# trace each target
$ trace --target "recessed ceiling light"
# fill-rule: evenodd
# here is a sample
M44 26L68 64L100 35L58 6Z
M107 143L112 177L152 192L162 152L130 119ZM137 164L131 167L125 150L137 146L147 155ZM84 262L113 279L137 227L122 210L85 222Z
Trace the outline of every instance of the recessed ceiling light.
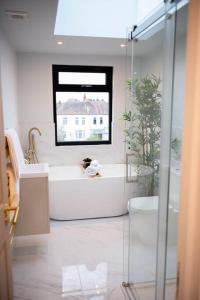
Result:
M121 49L122 48L126 47L126 44L122 44L124 43L120 44Z
M57 41L58 46L59 45L63 45L63 41Z

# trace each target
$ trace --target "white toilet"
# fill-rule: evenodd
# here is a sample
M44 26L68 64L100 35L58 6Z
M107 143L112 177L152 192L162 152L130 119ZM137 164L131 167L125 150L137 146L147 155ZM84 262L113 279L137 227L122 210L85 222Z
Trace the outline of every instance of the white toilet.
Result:
M158 201L158 196L148 196L146 197L138 197L130 199L128 203L128 208L130 219L131 228L130 229L134 239L137 239L139 243L146 245L150 245L153 247L155 247L157 239L157 223Z

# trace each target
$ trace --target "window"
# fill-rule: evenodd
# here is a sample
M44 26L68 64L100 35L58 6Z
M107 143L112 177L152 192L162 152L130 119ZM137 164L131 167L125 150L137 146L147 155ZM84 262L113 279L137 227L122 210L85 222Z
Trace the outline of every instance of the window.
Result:
M66 126L68 123L68 118L64 117L63 120L63 126Z
M81 130L77 130L79 131L76 131L76 139L79 139L80 140L85 138L85 131Z
M79 125L79 118L77 116L75 119L75 124L78 125Z
M97 124L97 120L95 116L93 119L93 124L96 125Z
M84 117L82 117L82 125L85 125L85 122L86 118Z
M80 144L84 145L93 144L111 144L111 133L112 111L112 79L113 67L89 66L57 65L52 65L53 77L53 89L54 111L55 133L56 145L76 145ZM70 124L70 126L65 125Z

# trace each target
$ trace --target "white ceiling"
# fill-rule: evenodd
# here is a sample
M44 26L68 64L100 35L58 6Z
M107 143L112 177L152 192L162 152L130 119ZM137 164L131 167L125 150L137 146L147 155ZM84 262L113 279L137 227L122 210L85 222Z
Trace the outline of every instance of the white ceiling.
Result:
M115 38L82 37L74 36L55 36L54 31L57 9L57 0L0 0L0 26L17 52L30 52L53 53L71 54L94 55L113 55L126 56L126 48L121 48L120 44L125 42L125 39ZM158 48L161 44L163 39L163 33L159 32L146 41L140 41L134 51L136 56L144 56ZM25 11L29 14L27 20L10 20L4 11L8 10ZM182 9L178 17L178 32L185 34L186 31L187 9ZM61 46L57 45L57 40L61 40L65 43ZM131 56L130 45L127 50Z
M124 39L116 38L101 38L66 36L54 36L54 30L57 8L57 0L0 0L0 26L17 52L32 52L53 53L93 55L91 54L102 55L125 55L126 49L119 47L121 43L125 42ZM28 13L28 18L25 20L10 20L5 12L6 10L24 11ZM62 46L57 45L57 40L61 40L64 42Z

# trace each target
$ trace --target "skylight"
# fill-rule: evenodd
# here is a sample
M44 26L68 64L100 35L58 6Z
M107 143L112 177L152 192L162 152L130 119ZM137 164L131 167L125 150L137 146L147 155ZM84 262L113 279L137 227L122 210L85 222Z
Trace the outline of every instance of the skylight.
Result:
M73 36L103 37L116 38L125 38L126 36L127 29L134 25L134 0L66 0L59 0L58 6L55 26L54 35Z

